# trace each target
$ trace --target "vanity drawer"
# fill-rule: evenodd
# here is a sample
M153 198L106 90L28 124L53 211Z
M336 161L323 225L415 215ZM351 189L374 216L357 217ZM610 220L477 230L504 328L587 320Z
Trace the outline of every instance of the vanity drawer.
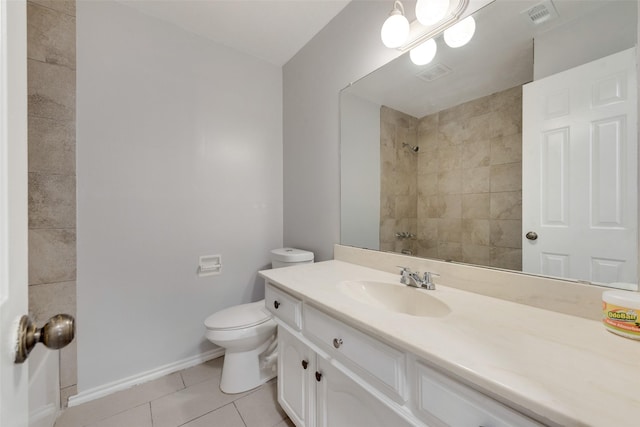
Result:
M429 425L500 427L542 427L542 425L486 396L445 376L421 363L416 361L416 375L417 387L415 397L416 401L417 415Z
M298 331L300 331L302 326L302 302L295 298L278 289L272 284L267 282L265 290L265 304L268 310L274 314L273 315Z
M356 330L312 307L305 305L304 310L304 335L352 371L397 402L405 402L407 398L407 390L405 376L406 359L404 353L397 350Z

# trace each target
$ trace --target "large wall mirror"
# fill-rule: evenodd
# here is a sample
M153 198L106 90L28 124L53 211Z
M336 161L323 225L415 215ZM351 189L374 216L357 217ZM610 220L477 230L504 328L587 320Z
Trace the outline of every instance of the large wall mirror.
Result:
M474 38L464 47L450 48L436 35L438 50L431 64L415 66L406 53L341 91L341 244L582 281L628 289L637 289L638 275L637 73L636 62L638 2L621 0L497 0L475 13L476 26Z

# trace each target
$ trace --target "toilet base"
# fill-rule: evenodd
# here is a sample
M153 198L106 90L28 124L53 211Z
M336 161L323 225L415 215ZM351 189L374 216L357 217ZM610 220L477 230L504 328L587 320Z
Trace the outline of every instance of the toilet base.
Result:
M277 376L277 370L275 360L276 355L274 347L276 342L275 333L272 337L256 349L248 351L235 351L227 349L225 353L220 384L220 388L224 393L231 394L241 393L256 388Z

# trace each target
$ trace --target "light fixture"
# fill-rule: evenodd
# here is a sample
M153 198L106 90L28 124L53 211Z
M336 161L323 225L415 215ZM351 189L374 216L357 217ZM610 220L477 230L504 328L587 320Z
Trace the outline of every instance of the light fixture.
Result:
M428 26L439 22L447 13L449 9L449 0L418 0L416 4L416 9L415 11L417 20L423 25Z
M381 31L381 39L385 46L389 48L397 48L403 45L406 41L409 35L410 29L410 25L407 19L404 15L404 9L402 3L398 0L394 1L393 8L383 25Z
M447 45L453 48L464 46L469 42L475 33L476 25L474 18L469 16L444 31L444 39Z
M410 52L410 58L412 62L416 65L425 65L431 62L435 56L437 51L437 45L434 39L432 38L414 48Z

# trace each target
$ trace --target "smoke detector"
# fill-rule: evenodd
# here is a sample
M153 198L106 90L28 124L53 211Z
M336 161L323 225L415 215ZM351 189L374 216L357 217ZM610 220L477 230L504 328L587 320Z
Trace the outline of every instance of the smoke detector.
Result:
M541 2L521 12L521 13L530 24L534 26L540 25L544 23L554 19L558 17L557 11L551 0L545 0Z
M438 63L420 72L416 77L424 81L429 82L433 81L442 77L451 72L451 68L450 68L443 64Z

